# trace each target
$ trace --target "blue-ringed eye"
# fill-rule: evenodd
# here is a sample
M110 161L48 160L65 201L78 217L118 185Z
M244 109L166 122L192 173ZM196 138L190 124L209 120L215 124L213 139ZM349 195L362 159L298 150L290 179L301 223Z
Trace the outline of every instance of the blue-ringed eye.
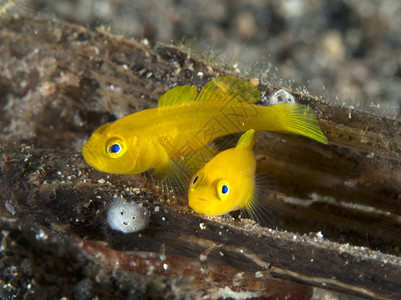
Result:
M121 146L118 144L114 144L109 147L109 152L112 153L119 153L121 149Z
M221 189L221 193L224 195L228 194L229 190L228 186L227 185L223 185Z
M191 182L191 185L193 185L197 182L198 178L198 176L194 176Z
M217 190L217 195L219 199L223 201L227 199L229 195L230 185L228 181L223 179L219 180L216 186Z
M106 142L105 149L106 155L111 158L118 158L122 156L127 149L125 141L120 138L116 137L113 137Z

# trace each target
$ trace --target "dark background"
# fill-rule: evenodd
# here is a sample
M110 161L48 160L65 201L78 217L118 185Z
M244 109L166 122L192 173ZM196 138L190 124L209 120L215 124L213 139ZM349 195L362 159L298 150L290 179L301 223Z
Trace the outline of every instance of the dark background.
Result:
M41 1L17 1L16 8L11 9L83 25L92 28L103 26L109 29L113 33L127 38L132 37L138 39L145 37L152 43L162 42L183 46L192 54L202 56L211 63L226 64L227 69L237 70L241 76L256 77L266 77L277 85L307 90L314 95L324 96L331 101L352 106L393 118L399 118L401 95L400 85L401 75L401 18L401 3L397 1L307 1L295 0L277 1L245 0L229 1L160 1L156 0L140 1L111 0Z

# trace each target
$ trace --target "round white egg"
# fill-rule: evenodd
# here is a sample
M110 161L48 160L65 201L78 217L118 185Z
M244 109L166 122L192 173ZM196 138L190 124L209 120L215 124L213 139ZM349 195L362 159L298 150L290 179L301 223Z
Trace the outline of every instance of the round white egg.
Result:
M270 105L283 104L296 103L294 96L285 90L283 89L281 89L277 91L270 97Z
M138 232L148 227L150 214L148 210L141 205L134 202L128 202L121 198L118 198L113 200L107 211L107 221L111 229L123 232L124 233L131 233Z

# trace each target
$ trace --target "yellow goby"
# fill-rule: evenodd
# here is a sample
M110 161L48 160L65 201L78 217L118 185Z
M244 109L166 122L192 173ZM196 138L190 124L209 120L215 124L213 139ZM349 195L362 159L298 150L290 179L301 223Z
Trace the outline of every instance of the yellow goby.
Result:
M235 148L231 148L219 153L214 157L192 178L188 194L189 206L195 211L209 216L222 215L234 210L245 209L252 214L255 212L254 204L255 196L255 179L256 161L254 153L252 149L256 139L255 130L251 129L241 136Z
M244 132L249 129L274 131L278 132L303 135L325 144L327 140L320 128L314 113L309 107L299 104L284 104L265 107L254 105L260 98L260 91L255 87L246 81L235 77L219 77L206 84L199 94L195 86L180 86L169 90L159 99L158 108L141 111L127 116L102 126L94 132L82 149L83 155L87 163L98 170L109 173L126 174L137 174L152 169L162 174L169 173L173 161L182 161L191 154L204 147L217 138L233 133Z

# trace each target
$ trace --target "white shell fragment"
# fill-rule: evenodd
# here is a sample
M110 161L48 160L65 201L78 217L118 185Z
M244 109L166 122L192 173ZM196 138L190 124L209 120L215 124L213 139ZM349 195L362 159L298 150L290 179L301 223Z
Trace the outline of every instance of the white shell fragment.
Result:
M273 94L271 95L269 100L271 105L280 104L296 103L295 100L294 96L285 90L284 89L280 89Z
M148 227L150 214L148 210L141 205L134 202L127 202L121 198L116 198L111 204L107 212L107 221L111 229L120 231L124 233L131 233L138 232Z

